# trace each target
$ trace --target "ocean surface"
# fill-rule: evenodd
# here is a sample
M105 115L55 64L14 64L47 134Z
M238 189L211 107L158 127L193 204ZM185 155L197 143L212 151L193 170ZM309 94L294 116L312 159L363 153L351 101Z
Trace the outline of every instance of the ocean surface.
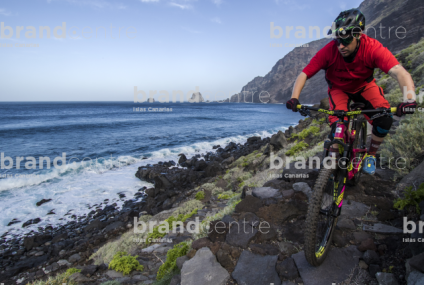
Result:
M230 142L245 143L248 137L255 135L266 137L297 123L301 116L286 109L285 105L279 104L199 103L151 103L137 104L128 102L0 102L1 123L0 128L0 152L2 153L0 175L0 235L6 232L19 234L34 230L41 226L63 224L72 219L71 215L82 215L89 212L88 206L101 203L105 198L122 206L123 202L119 198L118 193L124 193L127 198L132 198L139 188L152 185L135 178L135 172L139 166L172 160L178 162L178 153L184 153L189 157L195 154L211 151L213 146L219 144L223 146ZM21 228L23 223L34 218L42 218L40 223ZM148 108L173 108L168 112L151 112ZM53 200L40 206L35 205L43 198ZM45 160L40 164L40 157L50 157L50 164ZM67 156L64 165L58 158ZM18 223L8 226L13 219L18 219ZM134 108L146 108L144 112L134 110ZM52 209L55 215L46 215ZM18 164L18 157L23 157ZM56 168L53 163L56 157Z

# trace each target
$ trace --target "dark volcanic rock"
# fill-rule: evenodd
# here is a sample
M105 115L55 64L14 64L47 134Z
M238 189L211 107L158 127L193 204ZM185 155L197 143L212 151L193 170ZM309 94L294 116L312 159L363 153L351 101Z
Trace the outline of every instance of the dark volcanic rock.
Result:
M21 222L21 221L15 218L13 220L9 222L7 226L8 226Z
M39 218L35 218L37 219L32 219L25 222L22 226L22 227L26 227L32 224L36 224L40 222L42 220Z
M48 202L52 200L53 199L43 199L41 200L35 204L38 206L42 206L41 205Z
M226 237L226 242L231 245L236 246L243 248L246 248L249 243L254 237L258 231L257 229L248 224L241 224L233 223L230 228L228 233Z
M246 198L236 205L235 210L235 211L239 213L244 212L251 212L256 213L262 205L262 203L261 199L251 196L246 196Z
M223 242L224 242L226 237L226 235L229 230L229 226L223 221L214 221L210 223L210 227L208 236L211 241L214 242L218 242L216 241Z
M283 148L287 146L287 144L288 144L283 132L282 131L278 131L278 133L273 135L271 138L270 144L273 146L274 146L274 150L278 150Z
M299 277L299 274L293 258L288 258L284 260L281 263L277 264L276 269L282 281L285 280L293 280Z
M250 246L249 246L252 252L257 254L264 255L278 255L280 252L279 248L273 245L267 244L250 244Z
M245 249L242 253L232 274L232 277L236 280L238 284L252 285L263 284L269 284L280 285L281 281L276 271L275 267L277 259L277 255L269 256L263 256L252 253L246 250Z
M219 175L221 172L222 168L219 162L215 161L214 161L210 163L209 164L205 169L205 175L208 177L213 177Z

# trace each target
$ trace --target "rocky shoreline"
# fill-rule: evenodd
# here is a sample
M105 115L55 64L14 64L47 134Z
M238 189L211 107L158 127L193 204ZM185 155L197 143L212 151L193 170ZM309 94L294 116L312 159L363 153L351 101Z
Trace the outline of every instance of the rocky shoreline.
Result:
M39 229L38 233L33 232L6 240L7 231L0 239L0 282L7 284L16 284L16 280L26 283L37 278L42 278L50 273L60 269L66 269L68 264L58 264L58 260L66 260L73 256L79 256L76 261L87 260L98 246L118 236L133 226L133 218L147 213L153 215L170 208L186 198L193 188L222 173L226 166L240 157L260 148L269 142L270 138L251 137L244 145L230 143L223 148L216 146L216 151L205 154L198 154L188 159L182 153L179 162L180 167L175 167L176 163L171 161L140 167L136 174L138 178L155 184L155 188L141 188L132 199L126 200L122 208L118 210L115 203L109 205L109 198L99 205L92 205L93 210L86 215L78 217L74 216L75 220L57 227L49 226ZM25 222L27 225L38 222L39 218ZM43 199L39 203L45 203L49 199ZM129 198L124 195L119 199ZM40 266L48 269L42 270ZM102 209L102 204L107 205Z
M393 170L379 168L374 176L363 176L360 183L346 187L345 200L333 239L333 245L325 264L314 269L305 260L303 250L303 230L308 202L319 171L316 165L311 165L306 169L296 169L293 162L281 172L279 178L265 177L259 185L243 185L247 178L267 172L271 152L277 157L284 157L290 145L296 145L291 134L298 134L311 126L313 120L318 120L323 117L316 114L315 118L301 120L298 125L268 138L250 137L244 145L232 143L225 146L214 146L215 152L200 154L188 158L182 153L178 162L171 161L140 167L135 175L140 179L153 183L155 188L141 188L134 198L125 202L122 210L117 210L114 204L94 210L85 217L78 217L76 221L54 229L45 229L43 233L7 241L2 238L0 265L1 282L7 284L25 284L38 280L44 280L72 267L82 270L70 276L75 283L94 284L114 280L122 284L150 284L154 283L160 267L167 258L167 253L174 245L184 241L192 241L190 251L177 259L178 272L168 284L177 285L212 284L254 284L269 283L289 285L294 284L328 284L335 281L340 284L406 284L407 280L420 280L423 276L424 244L403 242L407 238L424 238L417 231L411 235L402 233L403 219L407 212L393 209L393 201L404 187L423 182L419 175L424 169L424 162L399 181L393 181ZM145 268L144 272L134 271L128 277L108 268L106 262L98 264L90 257L102 247L120 239L130 229L134 228L134 218L149 217L154 220L163 221L188 201L193 201L200 191L205 193L200 200L202 207L183 224L199 219L215 225L221 221L224 225L224 232L213 231L200 237L185 230L179 233L170 233L147 247L137 247L132 253ZM240 195L236 204L206 188L207 184ZM247 220L250 232L242 233L231 231L235 223L239 223ZM270 230L265 234L256 226L258 222L270 224ZM304 138L309 143L323 139L318 135L310 134ZM213 276L212 281L203 280L204 276ZM327 130L321 125L318 129L324 134ZM395 132L398 124L394 124L391 133ZM231 177L232 173L246 178ZM421 206L424 216L424 201ZM418 217L407 216L412 220Z

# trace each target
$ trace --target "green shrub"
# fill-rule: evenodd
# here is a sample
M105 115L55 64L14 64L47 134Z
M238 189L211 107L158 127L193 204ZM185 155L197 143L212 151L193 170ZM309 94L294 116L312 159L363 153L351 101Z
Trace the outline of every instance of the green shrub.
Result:
M168 251L166 260L160 267L158 271L156 279L161 280L166 274L171 272L177 269L176 260L179 257L183 256L187 254L190 248L190 247L189 243L185 242L181 242Z
M308 136L311 134L315 134L319 133L320 130L319 127L315 126L311 126L308 128L303 130L299 133L295 134L292 134L291 139L295 139L295 138L303 140Z
M303 141L300 142L296 144L292 147L286 152L286 155L291 156L296 154L297 152L301 151L309 146L308 144Z
M68 285L76 285L78 284L74 281L68 278L71 276L69 275L65 272L58 274L53 277L53 276L48 277L48 279L46 280L39 280L35 281L32 283L28 283L26 284L35 285L61 285L64 283Z
M216 186L215 184L211 183L205 183L200 187L198 187L204 191L210 191L213 195L217 193L220 193L224 191L222 188ZM225 175L224 177L224 181L226 179Z
M197 209L194 209L193 211L185 215L181 214L180 214L176 217L172 216L167 219L162 223L158 226L155 226L152 230L152 232L148 234L146 241L146 245L148 245L151 243L150 239L158 239L163 237L168 233L165 231L161 232L163 228L168 228L170 232L171 231L173 227L173 222L184 222L189 218L197 213Z
M226 200L227 199L231 199L231 198L236 196L240 194L236 193L235 193L231 191L227 191L221 194L219 194L217 198L220 199Z
M143 271L144 267L137 261L137 256L133 256L129 255L128 256L126 252L117 252L119 253L115 254L111 262L110 263L108 268L110 268L118 272L122 272L124 276L125 275L129 274L134 270Z
M191 200L190 200L184 203L175 210L172 214L172 216L177 217L182 214L183 216L190 213L194 210L197 209L201 209L203 208L203 204L199 201L195 199Z
M380 160L386 165L389 165L390 169L396 170L397 178L408 173L420 163L420 158L424 153L424 147L423 143L424 139L424 113L420 112L416 112L412 115L408 115L401 123L397 129L395 134L388 134L380 148L380 157L384 158ZM405 166L402 164L406 161ZM400 160L400 158L404 158L404 160ZM397 161L398 157L400 161Z
M77 273L81 272L81 269L74 268L70 268L66 270L66 275L69 276L75 273Z
M394 208L401 210L408 206L414 206L416 207L416 211L419 215L420 211L419 203L424 200L424 183L421 183L418 189L414 191L412 186L408 187L405 188L404 196L405 196L402 200L402 198L397 199L394 204Z
M196 192L195 199L200 200L204 199L205 197L204 193L205 192L201 191L197 193Z

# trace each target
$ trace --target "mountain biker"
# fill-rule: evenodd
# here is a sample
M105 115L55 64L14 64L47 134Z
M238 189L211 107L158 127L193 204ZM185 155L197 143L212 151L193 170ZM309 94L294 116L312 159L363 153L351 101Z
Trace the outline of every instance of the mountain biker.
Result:
M298 99L307 79L311 78L321 69L325 69L325 78L328 84L328 90L330 110L341 110L348 111L349 101L364 103L367 110L382 108L390 108L389 102L384 98L383 89L377 86L373 77L374 68L379 68L384 72L397 80L406 100L398 105L396 115L413 114L417 105L415 101L415 87L411 76L399 63L392 53L379 42L363 33L365 26L365 17L359 9L350 9L339 14L328 33L334 39L321 49L317 53L296 79L291 98L286 104L287 108L297 113ZM374 175L376 160L375 155L380 145L389 131L393 121L392 117L383 116L369 122L373 125L372 137L368 152L364 160L363 172ZM329 137L333 139L338 118L330 115L329 119L332 131ZM329 150L334 153L339 154L338 145L334 144ZM403 87L406 86L406 93Z

